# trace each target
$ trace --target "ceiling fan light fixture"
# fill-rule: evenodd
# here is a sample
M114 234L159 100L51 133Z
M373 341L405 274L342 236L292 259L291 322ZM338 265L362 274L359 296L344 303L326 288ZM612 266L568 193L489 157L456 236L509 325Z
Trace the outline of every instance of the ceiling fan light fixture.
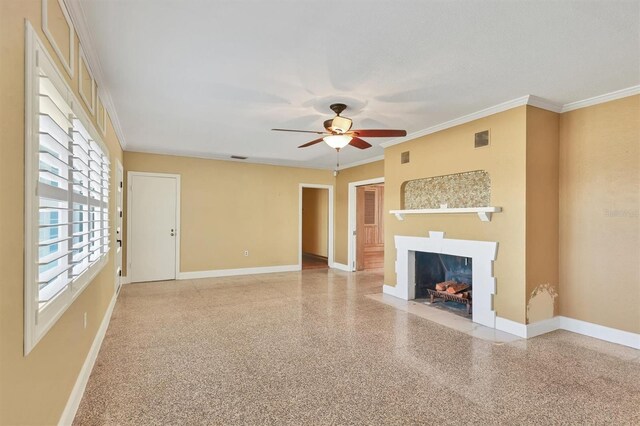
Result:
M347 135L330 135L324 137L323 140L331 147L335 149L339 149L343 148L350 143L352 137Z
M332 120L331 127L332 131L339 133L345 133L349 131L352 125L352 120L345 117L337 116Z

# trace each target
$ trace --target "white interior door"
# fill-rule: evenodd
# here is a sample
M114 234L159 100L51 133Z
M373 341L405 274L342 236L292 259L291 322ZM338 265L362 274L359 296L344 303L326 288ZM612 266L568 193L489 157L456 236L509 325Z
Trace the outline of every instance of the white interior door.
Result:
M131 172L129 178L130 203L129 208L130 232L128 248L130 252L129 274L132 282L138 282L176 279L177 250L178 202L178 177L173 175L145 174Z
M116 161L116 191L115 208L116 206L115 215L115 230L116 236L115 253L115 268L116 272L115 285L116 292L118 292L121 287L123 258L122 249L123 219L123 206L124 178L123 165L118 161Z

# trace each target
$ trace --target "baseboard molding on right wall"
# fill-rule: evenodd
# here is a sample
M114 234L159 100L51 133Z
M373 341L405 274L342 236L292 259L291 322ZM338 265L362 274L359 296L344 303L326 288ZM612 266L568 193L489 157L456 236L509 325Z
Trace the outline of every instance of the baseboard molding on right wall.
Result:
M564 330L637 349L640 349L640 334L633 333L563 316L557 316L549 319L526 325L499 317L496 318L496 329L525 338L530 338L544 334L556 330Z
M553 318L558 320L558 328L591 337L626 346L636 349L640 349L640 334L633 333L600 325L562 316Z

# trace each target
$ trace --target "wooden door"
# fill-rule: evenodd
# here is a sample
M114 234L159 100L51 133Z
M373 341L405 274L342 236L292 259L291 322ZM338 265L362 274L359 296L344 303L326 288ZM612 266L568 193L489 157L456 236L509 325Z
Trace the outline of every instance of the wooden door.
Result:
M382 268L384 261L384 216L383 207L384 185L371 185L357 188L356 212L356 270L361 271L361 270Z

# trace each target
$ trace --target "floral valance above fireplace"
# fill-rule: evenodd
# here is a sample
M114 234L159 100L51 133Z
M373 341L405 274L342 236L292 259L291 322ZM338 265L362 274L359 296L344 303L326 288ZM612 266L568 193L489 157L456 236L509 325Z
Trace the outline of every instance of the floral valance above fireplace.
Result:
M490 206L491 192L491 181L488 172L481 170L419 179L408 181L403 184L402 197L403 209L409 210L426 209L438 209L444 205L448 208L483 207Z

